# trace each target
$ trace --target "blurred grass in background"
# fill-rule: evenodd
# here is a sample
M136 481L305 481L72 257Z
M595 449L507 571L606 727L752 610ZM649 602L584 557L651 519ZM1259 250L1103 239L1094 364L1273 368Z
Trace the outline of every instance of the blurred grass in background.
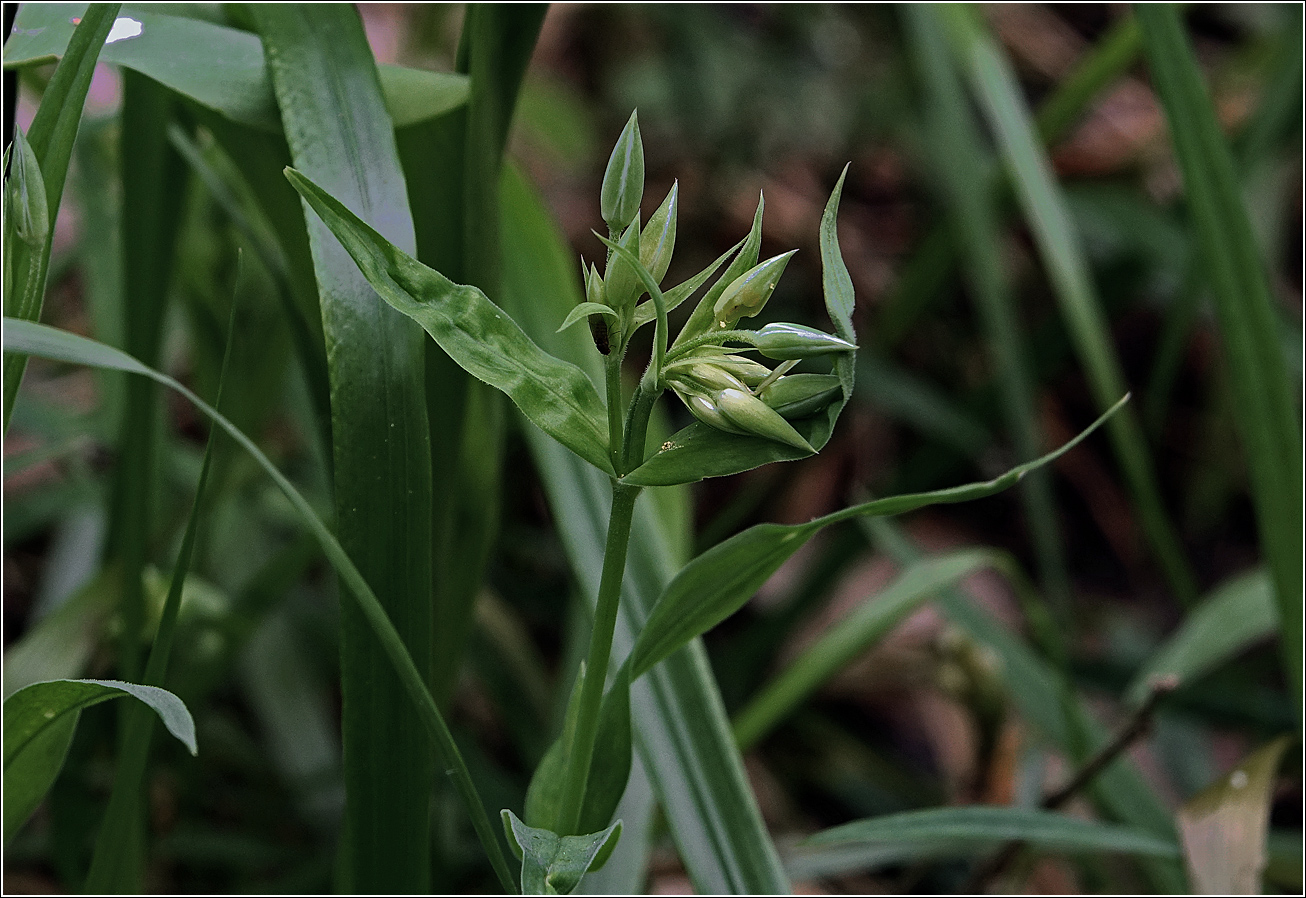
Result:
M829 187L850 159L839 234L857 294L858 394L821 456L697 485L689 507L663 499L680 560L757 521L804 522L862 496L919 491L992 476L1076 433L1102 410L1086 340L1105 348L1134 399L1131 444L1153 485L1140 489L1110 441L1094 439L1058 462L1041 486L909 516L892 529L831 528L705 641L727 710L736 714L821 636L864 613L912 554L975 546L1008 554L1020 577L976 573L884 635L747 752L749 780L791 876L841 891L958 891L966 864L893 853L790 851L800 837L859 818L952 803L1030 804L1061 782L1141 696L1158 659L1192 677L1163 704L1136 760L1093 795L1102 814L1139 825L1170 812L1267 739L1300 726L1299 704L1272 638L1278 617L1248 448L1236 414L1247 403L1208 265L1213 253L1175 154L1136 23L1117 6L982 6L970 37L887 6L561 6L550 9L522 88L508 151L535 183L575 252L599 259L597 188L611 140L638 106L651 198L680 181L680 220L671 283L700 270L747 231L760 189L767 199L762 256L800 247L763 317L824 326L816 229ZM257 468L229 449L217 453L168 684L196 713L201 757L159 743L150 774L151 890L323 891L332 888L342 801L336 581ZM122 407L132 395L116 377L32 362L5 443L5 694L62 659L59 676L100 676L120 653L113 578L102 573ZM558 518L520 429L508 428L488 491L499 519L451 707L455 733L489 806L515 808L560 716L586 627ZM212 397L227 339L234 352L223 408L323 510L332 505L319 378L286 314L288 258L246 266L231 335L226 330L237 247L258 258L276 223L239 226L231 208L251 210L250 187L227 203L179 168L175 263L159 328L158 364ZM1195 5L1182 19L1236 162L1232 173L1251 227L1245 253L1268 273L1269 329L1295 417L1277 422L1300 442L1302 363L1301 11L1296 5ZM119 271L120 141L119 76L101 65L74 152L42 320L122 346ZM5 850L6 891L80 887L112 776L114 715L90 708L48 805ZM157 614L194 491L206 433L191 408L169 401L151 423L159 429L145 543L144 615ZM460 6L380 4L360 7L377 60L452 72L462 19ZM1166 874L1107 855L1087 860L1040 854L1011 873L1035 891L1164 888ZM486 890L494 881L450 789L435 790L430 837L436 890ZM1301 889L1301 760L1290 751L1273 796L1267 889ZM625 859L621 888L686 884L663 817L647 814L648 861ZM195 151L228 183L239 183L218 128L198 131ZM1076 331L1059 303L1078 276L1096 309ZM21 125L50 70L23 69ZM998 69L968 68L968 39L994 51ZM1016 118L993 113L1006 66ZM1126 775L1146 781L1140 811ZM1065 216L1053 234L1037 208Z

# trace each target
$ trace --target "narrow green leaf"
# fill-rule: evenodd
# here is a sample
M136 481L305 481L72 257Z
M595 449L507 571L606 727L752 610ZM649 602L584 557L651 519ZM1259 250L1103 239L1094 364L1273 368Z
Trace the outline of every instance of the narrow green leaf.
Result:
M1291 741L1290 736L1282 736L1260 748L1220 779L1184 804L1176 815L1193 891L1200 894L1260 894L1261 875L1266 863L1266 842L1275 775L1281 758Z
M751 792L704 649L698 641L632 685L631 704L637 746L677 848L695 888L704 893L782 893L790 888ZM599 374L600 359L587 335L574 330L556 333L556 322L580 300L572 254L540 201L517 171L508 169L503 184L505 241L516 248L505 260L505 304L530 335L550 351ZM602 567L611 481L535 429L527 428L525 434L583 595L596 596ZM657 517L649 492L637 505L614 643L614 664L626 657L656 597L684 559L676 550L687 534L668 532L667 519Z
M614 474L607 450L606 411L592 382L578 367L547 354L506 314L474 287L457 285L400 251L297 171L289 170L286 176L325 221L358 264L361 271L385 301L420 324L459 365L479 379L507 394L530 421L575 453L608 474Z
M997 368L1007 425L1018 457L1032 457L1045 445L1039 428L1027 355L1026 339L1005 267L1003 235L999 224L996 189L991 154L985 152L982 134L968 106L959 76L934 17L922 6L903 7L925 96L925 143L939 177L941 196L961 251L962 260L991 357ZM1038 472L1022 484L1020 493L1045 590L1054 607L1064 609L1071 593L1049 472ZM948 147L974 146L973 153L949 152Z
M193 720L181 699L163 689L118 681L96 680L58 680L34 684L16 692L3 702L4 748L4 784L3 819L4 841L8 842L35 809L56 778L74 734L77 718L82 709L108 700L128 696L138 699L157 713L169 731L195 755L197 749Z
M308 230L321 306L331 389L334 493L338 537L379 598L418 669L429 669L432 625L430 564L432 493L422 331L383 303L324 225L310 218ZM251 6L293 161L409 251L415 251L415 237L391 122L384 108L375 63L356 9L345 6ZM426 892L430 881L429 794L435 780L431 755L402 688L359 610L344 605L340 620L346 808L344 849L348 891Z
M69 40L67 55L54 72L27 135L27 140L17 146L17 155L11 160L16 174L23 180L12 185L26 195L21 209L9 203L10 183L5 184L6 212L16 213L16 217L7 216L6 233L4 315L34 321L40 319L50 254L50 239L55 226L72 151L93 71L120 4L91 4ZM7 432L14 400L25 370L26 358L20 355L3 356L3 431ZM29 181L38 177L42 180L42 192L47 206L42 234L36 233L42 217L33 210L23 211L38 194L38 187ZM16 227L25 220L33 227L21 236ZM11 235L20 237L16 244L10 240Z
M1149 659L1126 691L1126 699L1137 705L1147 697L1151 681L1157 676L1178 675L1181 684L1186 685L1220 666L1257 641L1270 637L1278 628L1279 617L1270 578L1264 570L1255 570L1227 581L1186 614L1180 626Z
M158 12L135 6L118 18L120 34L107 44L100 60L139 72L175 92L238 123L273 132L281 130L274 92L264 62L264 50L258 35L191 17ZM396 127L404 127L440 115L467 102L468 79L461 75L382 65L378 69L384 101ZM16 16L14 33L5 44L5 70L36 64L63 56L75 31L74 19L85 16L86 3L25 4ZM196 47L206 48L202 55L185 50Z
M835 845L851 843L976 842L990 845L1011 840L1021 840L1048 849L1092 852L1105 851L1167 858L1179 856L1178 845L1139 829L1088 821L1048 811L1009 807L969 806L927 809L894 814L854 822L823 831L806 840L806 845Z
M1302 603L1303 578L1302 436L1294 396L1300 394L1301 380L1290 376L1280 346L1278 322L1264 267L1240 193L1233 162L1174 6L1136 8L1154 84L1166 114L1199 247L1199 257L1212 291L1233 389L1235 420L1246 451L1259 534L1279 603L1282 656L1297 707L1301 704L1303 684Z
M102 636L102 628L118 604L120 579L115 572L105 569L100 572L56 609L27 630L23 636L4 650L3 665L3 693L6 698L18 690L37 682L58 679L74 679L82 674Z
M935 504L965 502L995 494L1017 483L1024 475L1062 456L1102 425L1125 404L1127 395L1071 441L1038 459L1025 463L990 481L929 492L889 497L853 506L800 525L759 524L715 546L693 560L676 575L657 602L631 654L632 678L640 676L693 638L707 631L737 611L789 557L825 526L858 517L894 515Z
M1062 190L1055 180L1047 153L1040 143L1010 63L970 7L948 6L929 10L941 19L954 41L958 58L994 132L1018 199L1033 234L1077 355L1081 361L1098 407L1106 408L1127 389L1122 367L1078 237L1072 225ZM1163 503L1150 453L1134 410L1127 409L1113 420L1107 432L1139 514L1140 523L1173 593L1184 607L1196 600L1196 582L1177 533Z
M739 251L745 245L742 240L725 252L699 273L673 288L664 292L665 308L668 313L676 308L702 286L728 258ZM656 320L657 314L655 304L647 300L635 308L631 333L644 325Z
M567 895L573 892L589 869L600 867L615 847L620 837L622 822L617 821L603 831L585 835L560 836L548 830L527 826L508 809L501 812L505 833L522 862L521 879L521 894Z
M750 230L737 254L722 274L697 305L672 345L674 347L710 331L715 322L713 311L716 301L733 281L756 264L760 250L764 200L759 192L759 201Z
M88 892L125 893L140 889L137 861L135 822L141 802L150 744L153 733L153 718L139 709L124 715L125 734L121 741L117 769L109 802L100 824L86 885ZM142 679L146 686L163 687L185 583L190 568L203 499L212 463L216 429L210 429L194 497L168 591ZM229 336L224 354L214 406L219 407L231 359L233 341ZM232 334L236 307L234 300L227 333Z
M984 550L968 550L928 559L909 566L891 583L876 595L868 597L856 611L841 621L761 690L735 718L734 729L741 750L747 750L832 676L873 645L908 615L932 597L940 587L953 584L978 569L993 564L994 553Z
M366 580L310 504L246 435L212 407L174 379L146 366L124 352L86 338L42 325L5 318L3 325L3 344L6 349L60 361L143 375L181 394L218 425L242 447L271 478L290 503L299 518L311 532L346 586L346 594L356 601L417 712L419 720L426 729L441 763L453 771L454 782L501 883L510 891L516 887L498 841L457 746L408 651Z

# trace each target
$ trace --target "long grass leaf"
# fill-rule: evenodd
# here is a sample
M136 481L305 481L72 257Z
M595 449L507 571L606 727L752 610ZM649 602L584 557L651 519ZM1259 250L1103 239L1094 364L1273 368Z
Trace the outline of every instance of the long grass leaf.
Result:
M1284 667L1298 707L1302 697L1302 587L1303 535L1301 426L1292 396L1302 388L1288 374L1278 336L1278 325L1263 263L1239 192L1232 160L1175 7L1138 7L1138 14L1153 82L1165 110L1204 267L1213 295L1234 394L1235 420L1246 451L1261 542L1278 597Z
M790 887L752 796L702 644L696 642L632 686L631 703L637 746L673 838L696 889L705 893L787 893ZM518 172L508 170L503 185L505 242L515 249L505 260L505 304L528 334L551 352L601 374L590 337L575 329L557 333L557 325L580 298L572 256L539 200ZM585 595L596 596L601 569L611 489L609 479L530 427L525 432L574 571ZM667 535L647 498L637 503L613 651L614 665L625 659L655 599L680 563L672 547L684 543L684 535Z
M34 321L40 318L49 261L51 237L58 214L69 163L79 127L84 103L96 62L121 4L92 4L69 40L68 50L48 85L26 138L38 166L47 208L45 235L34 245L9 239L15 235L6 230L6 255L15 254L11 263L18 276L14 284L5 283L4 315ZM26 358L7 354L3 359L3 431L7 432L15 397L25 369ZM11 227L15 222L11 217L6 223Z
M34 323L5 319L3 323L4 347L49 359L142 375L179 393L218 425L253 458L287 498L301 522L308 528L341 578L347 595L356 603L402 685L442 764L449 768L477 832L500 881L509 892L515 889L515 880L505 860L500 843L451 734L409 652L370 586L338 541L305 498L248 437L223 416L182 384L115 348L67 332Z
M430 579L431 473L421 330L381 301L328 230L316 219L308 226L328 350L337 532L382 602L419 668L429 666L431 630ZM411 252L415 246L405 186L372 55L356 10L341 6L314 8L287 5L253 7L293 161ZM426 743L382 651L357 610L342 608L341 648L346 799L345 848L350 890L412 892L429 888L429 799L434 773Z
M960 146L983 147L981 133L965 102L962 87L936 23L923 7L904 8L921 79L926 91L926 142L942 182L946 203L975 299L982 328L997 370L1008 424L1019 458L1037 455L1041 442L1027 357L1026 341L1003 262L995 190L986 189L991 162L982 152L966 153L947 152L946 148ZM1021 486L1021 495L1046 594L1054 606L1064 614L1070 590L1060 530L1048 471L1034 472Z
M1040 143L1010 64L969 7L932 8L948 29L960 61L994 131L1020 205L1028 221L1076 350L1099 408L1105 408L1126 390L1120 360L1110 340L1110 331L1090 275L1079 238L1072 227L1062 191L1054 179L1047 155ZM1171 590L1185 607L1196 601L1196 583L1178 536L1164 506L1150 454L1136 414L1128 408L1111 422L1108 430L1115 453L1135 503L1143 529Z
M917 810L857 821L825 830L807 839L804 845L836 845L853 843L950 842L954 841L992 843L1016 839L1054 850L1109 851L1172 858L1179 856L1177 843L1138 829L1102 824L1048 811L1009 807L970 806Z

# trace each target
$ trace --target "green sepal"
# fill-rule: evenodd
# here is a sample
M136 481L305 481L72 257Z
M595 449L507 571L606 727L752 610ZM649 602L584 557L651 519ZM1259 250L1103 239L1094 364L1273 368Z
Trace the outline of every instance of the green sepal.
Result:
M741 318L755 316L765 305L772 294L789 260L797 250L791 250L760 263L732 281L712 307L716 327L723 329L731 327Z
M641 261L653 276L654 280L660 283L668 270L674 249L676 235L678 204L678 180L673 185L664 201L650 218L647 225L640 234L639 254Z

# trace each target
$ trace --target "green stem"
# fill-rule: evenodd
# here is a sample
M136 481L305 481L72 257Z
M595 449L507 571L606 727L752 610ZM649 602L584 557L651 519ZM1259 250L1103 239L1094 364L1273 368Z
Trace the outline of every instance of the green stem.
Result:
M609 344L609 354L605 357L606 391L609 438L609 452L614 472L623 473L622 462L623 442L621 366L624 347L621 340Z
M587 674L582 686L574 739L569 755L562 804L558 818L562 834L573 834L578 826L597 732L599 714L616 622L634 507L640 488L614 481L611 515L589 651L586 666Z
M623 474L628 473L643 463L647 438L647 429L653 405L662 391L655 383L650 383L651 375L647 373L638 386L630 407L625 440L622 453L622 464L616 469Z

